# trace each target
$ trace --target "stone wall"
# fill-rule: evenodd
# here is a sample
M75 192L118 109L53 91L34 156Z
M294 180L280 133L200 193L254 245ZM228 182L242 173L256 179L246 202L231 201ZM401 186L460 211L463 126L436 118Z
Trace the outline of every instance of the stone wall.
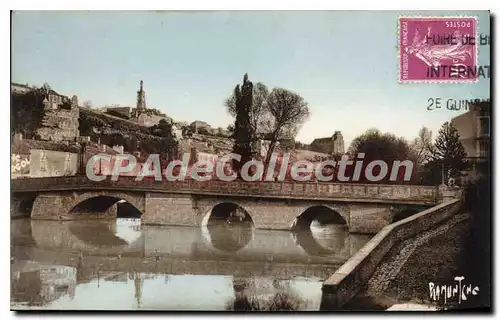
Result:
M75 175L78 169L78 154L74 153L57 151L43 150L38 150L32 149L30 152L29 177L51 177Z
M12 153L11 158L11 178L29 177L30 175L30 155L28 154L24 154Z
M427 230L451 217L460 210L460 200L453 200L441 204L397 222L389 225L385 227L367 243L353 256L344 264L328 279L324 282L322 287L323 295L322 310L339 309L359 292L369 279L385 255L395 244Z
M150 127L151 127L158 124L162 119L168 120L168 118L166 117L155 115L150 115L143 113L137 118L136 119L138 124L143 126Z
M37 131L37 135L43 140L57 141L72 140L79 136L79 108L74 108L70 110L63 109L49 110L45 110L45 114L43 118L42 125Z

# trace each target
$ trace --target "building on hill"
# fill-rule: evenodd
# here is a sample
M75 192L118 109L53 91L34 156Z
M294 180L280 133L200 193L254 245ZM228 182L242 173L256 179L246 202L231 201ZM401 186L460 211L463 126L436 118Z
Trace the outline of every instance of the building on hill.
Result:
M70 140L72 141L79 137L79 109L77 96L73 96L71 100L67 97L60 94L49 88L46 91L46 96L43 101L45 113L42 122L42 126L37 130L37 134L41 140L59 141Z
M133 108L128 106L120 106L114 105L116 106L108 106L104 107L104 112L105 112L111 115L119 115L125 117L126 119L130 119L132 116Z
M23 133L26 137L52 141L74 141L79 135L79 109L77 96L73 96L71 99L54 91L49 85L45 84L40 88L31 88L28 86L11 83L11 106L13 117L13 123L11 128L14 133Z
M195 133L199 133L200 130L205 130L208 132L211 128L211 126L207 123L203 121L197 120L190 124L190 127L194 134Z
M137 93L137 100L135 108L128 106L113 106L105 107L105 112L109 114L124 118L135 122L142 126L149 127L156 125L163 119L167 120L168 122L172 123L172 119L163 113L156 109L147 108L146 99L146 94L144 88L144 83L141 79L140 83L140 87Z
M145 92L143 86L143 82L141 79L140 84L140 88L137 93L137 103L135 113L135 117L137 117L146 111L147 107L146 106L146 101Z
M33 91L34 88L26 84L26 85L15 83L11 83L11 92L14 93L19 94L23 94L28 92Z
M471 105L471 110L470 110L463 114L453 118L451 121L452 125L457 129L461 142L467 155L467 159L474 164L484 162L489 158L490 144L490 114L491 102L482 102Z
M330 137L319 138L315 139L311 144L311 148L315 151L322 153L329 154L344 154L345 152L344 144L344 140L342 135L340 131L335 131L335 133Z

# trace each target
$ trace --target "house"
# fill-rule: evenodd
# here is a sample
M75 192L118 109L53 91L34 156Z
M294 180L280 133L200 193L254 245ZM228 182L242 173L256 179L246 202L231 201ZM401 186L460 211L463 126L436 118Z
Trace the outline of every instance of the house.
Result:
M192 122L190 125L191 130L195 133L198 133L200 129L205 129L207 130L211 128L211 126L207 123L203 121L195 120L197 121Z
M490 113L491 103L487 101L476 103L471 105L471 109L465 113L456 117L451 120L452 125L457 129L461 142L467 155L467 159L474 164L480 163L485 161L489 158L490 144Z
M112 106L110 107L105 107L105 112L112 115L114 114L118 114L123 116L127 119L131 118L133 112L133 108L132 107L122 106Z
M340 131L335 131L331 137L317 138L311 143L311 147L314 151L318 152L332 155L333 154L343 154L345 153L343 136Z

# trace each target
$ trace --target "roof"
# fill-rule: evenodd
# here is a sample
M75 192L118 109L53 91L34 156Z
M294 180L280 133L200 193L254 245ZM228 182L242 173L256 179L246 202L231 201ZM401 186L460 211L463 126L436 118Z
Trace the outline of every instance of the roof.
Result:
M53 89L49 89L48 91L48 95L54 95L63 97L67 97L64 95L60 94L54 90Z
M192 121L191 126L193 125L200 126L200 125L203 126L209 126L207 122L197 120L193 122Z
M318 138L314 139L312 143L311 144L326 142L331 142L333 140L332 137L325 137L323 138Z

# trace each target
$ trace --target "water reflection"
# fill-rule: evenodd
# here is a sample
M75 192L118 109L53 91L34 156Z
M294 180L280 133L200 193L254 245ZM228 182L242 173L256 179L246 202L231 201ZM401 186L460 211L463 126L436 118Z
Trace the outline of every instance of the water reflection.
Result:
M29 261L19 261L12 268L11 309L27 309L118 310L133 310L137 309L154 310L318 310L321 297L321 281L311 279L275 280L270 277L249 277L244 279L231 276L177 275L166 275L147 273L92 270L86 279L77 280L75 268L66 266L45 265Z
M223 223L218 224L213 224L202 227L202 234L207 244L211 244L216 249L225 252L235 252L247 246L252 239L254 229L250 226L246 225L237 225L229 226Z
M351 235L343 226L312 225L311 229L293 232L283 231L259 230L235 224L213 224L203 229L192 227L142 226L139 220L120 220L113 221L72 221L64 222L17 220L11 222L12 261L11 270L11 308L78 309L150 309L239 310L243 309L272 310L318 310L321 298L321 282L329 276L370 238L365 235Z
M55 265L43 265L37 262L31 261L17 261L11 268L11 302L24 303L34 306L42 306L63 296L67 295L71 298L74 298L76 285L76 268L67 266Z

